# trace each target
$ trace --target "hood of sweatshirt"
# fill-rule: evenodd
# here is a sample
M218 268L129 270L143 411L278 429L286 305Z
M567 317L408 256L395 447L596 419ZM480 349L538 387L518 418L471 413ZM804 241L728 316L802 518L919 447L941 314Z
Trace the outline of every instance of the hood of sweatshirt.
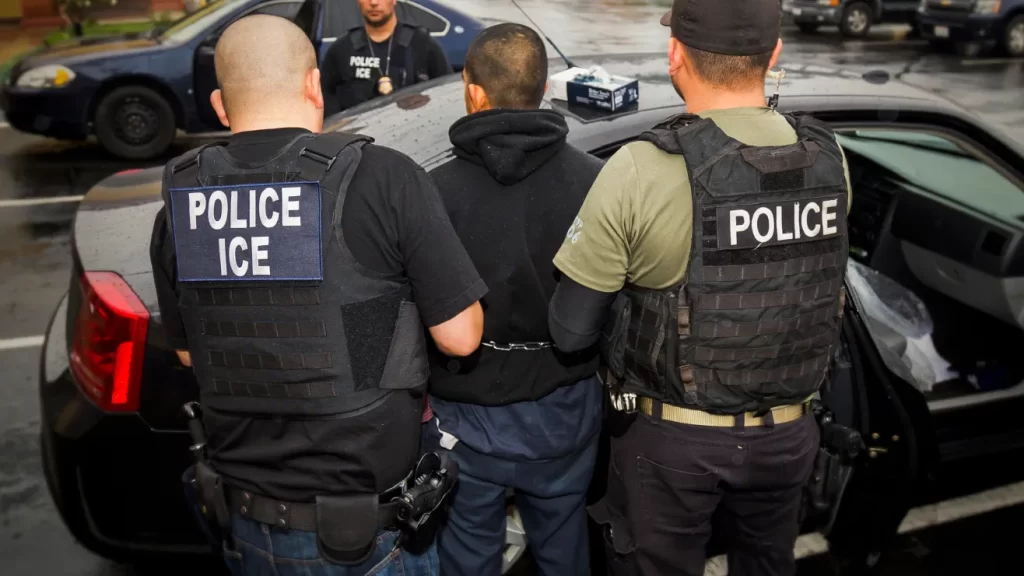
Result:
M562 115L552 110L520 110L496 109L476 113L462 118L453 124L449 132L455 155L483 167L495 180L504 185L516 184L530 175L558 153L565 144L568 127Z

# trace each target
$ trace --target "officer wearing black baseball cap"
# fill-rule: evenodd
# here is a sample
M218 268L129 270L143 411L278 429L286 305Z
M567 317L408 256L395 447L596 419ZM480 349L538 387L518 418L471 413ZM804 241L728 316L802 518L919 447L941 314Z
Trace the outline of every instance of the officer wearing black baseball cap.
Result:
M702 576L714 518L721 520L731 576L792 575L802 489L809 479L821 437L809 405L826 376L841 325L848 244L846 221L850 196L845 157L830 127L810 117L780 114L765 101L765 78L781 53L779 0L677 0L662 22L672 33L668 54L671 81L686 103L687 113L670 118L623 147L604 165L554 262L563 274L550 306L549 325L554 342L563 351L575 351L600 340L610 394L623 430L613 432L606 496L588 509L593 519L604 526L612 574Z

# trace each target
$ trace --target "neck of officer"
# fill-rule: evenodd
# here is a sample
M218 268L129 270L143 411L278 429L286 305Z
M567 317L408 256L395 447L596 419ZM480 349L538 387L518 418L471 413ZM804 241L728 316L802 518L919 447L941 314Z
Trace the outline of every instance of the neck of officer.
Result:
M766 107L767 103L764 91L763 85L756 85L747 90L725 90L711 85L698 85L687 88L684 95L687 112L691 114L697 114L709 110L752 107Z
M391 37L397 26L397 19L395 15L393 15L385 23L379 26L374 26L367 23L366 26L366 30L369 37L372 41L379 43L384 41Z
M307 119L299 115L282 115L276 116L272 114L265 116L255 116L241 115L237 118L230 118L230 130L232 134L264 130L285 129L304 129L314 133L322 132L322 122L318 123L311 118Z

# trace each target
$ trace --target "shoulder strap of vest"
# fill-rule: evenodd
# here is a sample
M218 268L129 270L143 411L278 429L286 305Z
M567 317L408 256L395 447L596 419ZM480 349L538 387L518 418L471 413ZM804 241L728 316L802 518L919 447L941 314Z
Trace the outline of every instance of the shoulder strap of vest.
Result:
M196 148L190 151L176 163L171 168L171 183L173 188L181 188L198 185L203 186L201 175L201 161L202 153L208 148L227 145L226 141L216 141Z
M743 144L725 134L713 120L701 118L697 116L684 114L670 119L641 135L640 139L654 143L659 148L669 153L683 155L691 178L696 177L722 156L743 146Z
M358 50L368 45L369 39L365 29L362 25L349 30L348 36L352 46L353 51Z
M841 157L837 140L833 129L829 124L806 113L783 115L797 133L798 141L810 141L816 143L818 147L835 158Z
M331 132L329 133L321 134L307 140L299 155L297 162L301 177L305 180L312 182L318 182L333 165L335 161L342 151L351 145L360 147L374 141L370 136L341 132Z
M404 24L400 22L395 32L396 36L396 43L400 46L408 48L411 44L418 27L411 24Z

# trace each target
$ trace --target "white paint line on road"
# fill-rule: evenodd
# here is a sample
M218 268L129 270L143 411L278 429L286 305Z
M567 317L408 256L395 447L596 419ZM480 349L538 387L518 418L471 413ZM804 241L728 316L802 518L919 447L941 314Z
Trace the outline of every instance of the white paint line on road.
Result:
M0 351L39 347L43 345L45 338L42 334L37 336L33 336L16 338L4 339L0 340Z
M49 204L66 203L80 202L85 197L82 195L66 196L39 198L15 199L0 199L0 208L10 208Z
M1018 482L981 492L928 505L910 510L898 529L899 534L912 533L929 528L942 525L1017 505L1024 504L1024 482ZM827 540L819 533L800 535L795 546L795 557L800 559L826 553L829 548ZM705 570L705 576L724 576L728 575L726 556L722 555L708 559Z

